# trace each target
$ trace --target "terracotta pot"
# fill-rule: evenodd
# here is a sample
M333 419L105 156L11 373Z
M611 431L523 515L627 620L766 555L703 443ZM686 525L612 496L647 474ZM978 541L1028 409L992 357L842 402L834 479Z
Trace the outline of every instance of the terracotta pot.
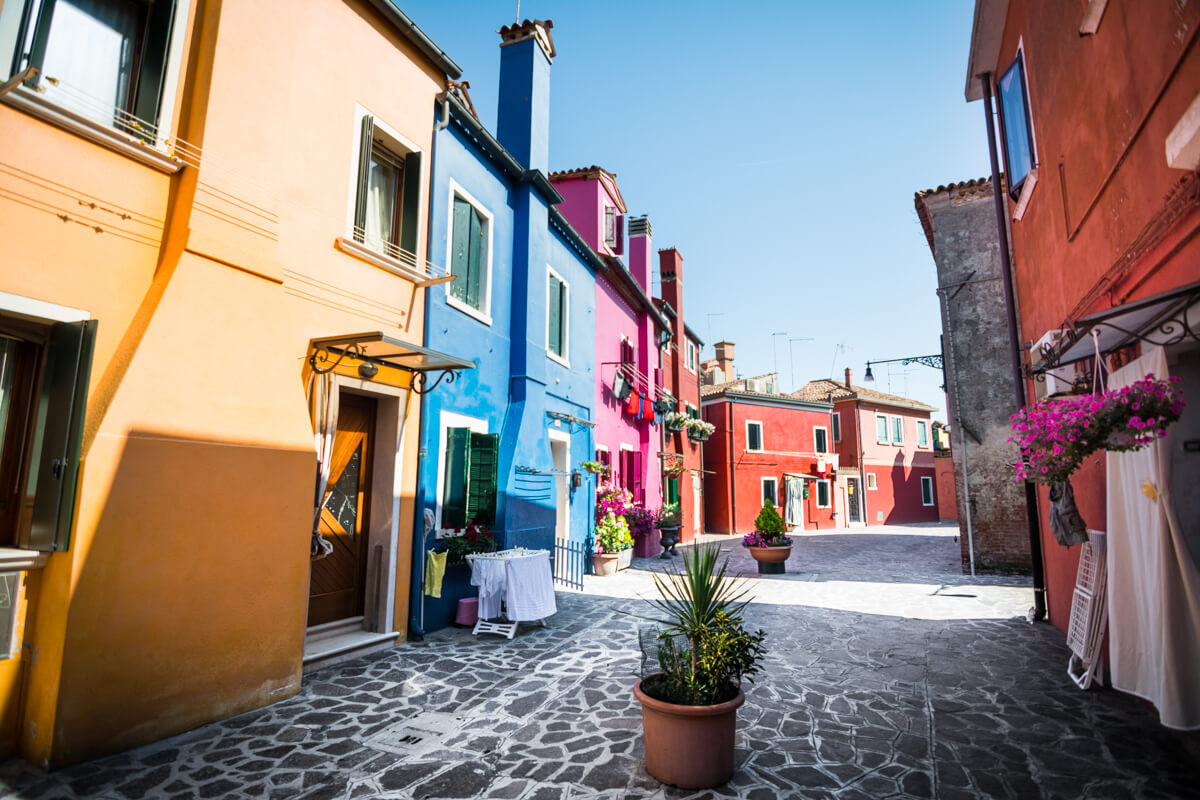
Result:
M609 576L614 575L617 571L618 561L620 557L619 553L594 553L592 556L594 574L598 576Z
M760 574L783 574L785 570L785 562L789 558L792 547L788 545L775 547L746 547L758 564L758 570Z
M641 689L642 679L634 685L634 694L642 705L645 753L647 771L658 780L666 784L689 789L711 788L726 783L733 774L737 709L744 703L745 695L740 689L736 697L724 703L708 706L684 706L663 702L648 696Z

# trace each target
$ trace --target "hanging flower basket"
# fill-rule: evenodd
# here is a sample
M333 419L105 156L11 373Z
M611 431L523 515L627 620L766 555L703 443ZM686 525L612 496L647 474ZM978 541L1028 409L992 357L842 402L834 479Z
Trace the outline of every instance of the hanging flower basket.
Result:
M694 441L702 442L708 439L715 430L715 425L696 418L690 418L687 422L687 429L688 437Z
M684 430L690 417L684 412L675 411L666 414L664 418L664 424L667 430L673 432L678 432Z

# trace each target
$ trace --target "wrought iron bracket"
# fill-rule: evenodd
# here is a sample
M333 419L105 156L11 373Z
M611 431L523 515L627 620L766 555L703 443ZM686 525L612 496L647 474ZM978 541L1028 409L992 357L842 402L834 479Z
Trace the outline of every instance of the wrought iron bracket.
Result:
M457 379L457 374L456 370L446 369L440 372L438 376L431 385L426 385L428 381L428 372L414 372L411 383L411 389L417 394L423 396L433 391L444 379L448 385Z
M367 360L363 354L363 347L358 344L353 344L344 349L339 349L335 359L333 351L323 347L315 349L310 355L308 360L314 372L318 374L324 374L336 369L347 356L358 359Z

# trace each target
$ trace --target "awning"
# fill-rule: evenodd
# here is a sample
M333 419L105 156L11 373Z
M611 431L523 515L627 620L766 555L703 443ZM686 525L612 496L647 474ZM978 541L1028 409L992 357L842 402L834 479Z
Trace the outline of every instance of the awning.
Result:
M1044 350L1034 372L1042 372L1093 356L1097 346L1102 355L1139 342L1163 346L1176 344L1186 340L1200 341L1200 281L1176 289L1089 315L1063 330L1064 336L1059 344ZM1096 343L1092 339L1093 330L1097 335Z
M422 394L433 389L447 375L452 381L455 371L475 368L475 362L392 338L378 331L319 338L311 340L309 361L315 372L322 373L332 370L345 360L387 367L414 373L413 390ZM426 386L426 373L442 372L432 385Z

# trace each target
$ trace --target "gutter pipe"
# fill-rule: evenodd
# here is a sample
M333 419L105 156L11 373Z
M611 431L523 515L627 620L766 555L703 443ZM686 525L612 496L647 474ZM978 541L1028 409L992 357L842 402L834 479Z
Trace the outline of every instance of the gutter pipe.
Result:
M969 492L967 442L965 427L962 422L957 372L954 368L954 342L947 290L939 288L937 292L941 301L947 340L950 366L949 372L952 376L954 400L954 414L956 426L960 430L961 446L961 460L963 484L964 511L966 520L970 573L972 577L976 577L976 572L970 497Z
M1010 253L1008 243L1008 224L1004 191L1001 183L993 114L991 85L992 73L986 72L979 76L983 95L998 238L1003 280L1015 401L1017 409L1026 405L1026 395L1021 366L1020 340L1018 334ZM1031 611L1031 621L1043 621L1046 615L1044 567L1036 489L1032 481L1025 481L1026 510L1033 574L1035 606Z

